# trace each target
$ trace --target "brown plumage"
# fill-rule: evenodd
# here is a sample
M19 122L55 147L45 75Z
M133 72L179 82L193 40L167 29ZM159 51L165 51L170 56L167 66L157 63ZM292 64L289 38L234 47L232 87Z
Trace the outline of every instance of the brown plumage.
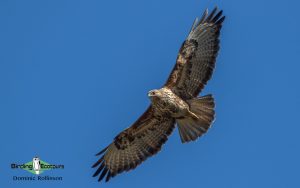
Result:
M181 46L176 62L171 74L163 88L149 91L148 95L152 103L142 116L131 126L117 135L112 143L97 154L101 157L92 167L97 169L93 176L99 176L98 182L105 178L106 181L120 173L134 169L142 162L159 151L168 138L177 123L181 140L183 143L195 140L208 131L214 119L214 98L210 95L198 97L199 92L203 89L209 79L211 78L219 48L219 37L222 24L225 18L222 14L222 10L218 12L216 7L209 15L207 9L200 20L196 19L187 38Z

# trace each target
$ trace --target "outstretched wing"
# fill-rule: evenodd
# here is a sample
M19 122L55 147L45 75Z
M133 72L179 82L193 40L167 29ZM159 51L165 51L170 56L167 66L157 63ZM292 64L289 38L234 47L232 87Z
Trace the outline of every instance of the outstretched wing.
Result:
M120 133L114 140L110 145L96 155L102 155L100 158L92 167L99 167L96 171L93 176L97 176L100 174L98 181L101 181L106 175L106 181L109 181L111 177L113 177L120 173L136 168L140 163L144 161L149 157L157 153L161 148L163 144L167 141L168 137L174 129L175 120L173 118L160 116L159 113L154 112L151 105L146 112L129 128Z
M211 78L219 48L219 40L220 30L225 17L226 16L222 16L222 11L217 12L217 7L208 15L207 9L200 20L196 19L187 38L182 45L179 52L175 66L165 85L167 87L173 90L179 96L184 99L190 99L196 97L199 93L204 87L209 79Z

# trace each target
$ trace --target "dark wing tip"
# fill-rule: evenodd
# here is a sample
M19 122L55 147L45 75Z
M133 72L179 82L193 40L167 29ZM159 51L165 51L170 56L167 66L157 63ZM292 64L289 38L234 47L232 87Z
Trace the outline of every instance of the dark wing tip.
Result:
M108 146L106 147L95 155L96 156L98 156L105 152L107 150Z
M219 19L223 12L223 10L220 11L213 17L211 22L214 23Z
M224 16L223 15L220 19L215 22L216 25L222 25L222 24L224 21L226 17Z
M199 22L200 23L213 23L217 25L221 25L225 18L226 17L221 15L223 15L223 10L218 10L218 8L216 5L215 7L208 15L208 9L205 10Z
M111 177L111 173L110 172L105 164L104 155L106 154L103 152L106 152L108 148L108 146L106 147L98 153L95 155L98 156L102 154L104 154L96 163L92 165L92 168L94 168L98 166L99 166L95 173L94 172L93 177L95 177L99 175L100 173L100 175L98 179L99 183L106 175L106 182L109 181L110 177Z
M203 22L206 18L208 14L208 9L206 9L201 17L200 21L199 22L199 23L203 23Z
M100 176L98 180L99 182L104 178L108 171L109 170L105 167Z
M225 19L225 16L223 14L223 10L220 10L217 14L212 17L211 20L209 20L210 23L214 23L216 25L221 25Z
M211 22L214 17L214 16L218 9L219 8L215 7L206 19L206 23L207 21L208 23Z
M104 162L103 161L101 165L93 175L93 177L95 177L99 175L102 170L103 170L105 166Z
M97 162L93 164L92 168L94 168L98 166L104 159L104 156L102 156Z
M105 182L108 182L112 176L111 177L111 172L109 171L106 177Z

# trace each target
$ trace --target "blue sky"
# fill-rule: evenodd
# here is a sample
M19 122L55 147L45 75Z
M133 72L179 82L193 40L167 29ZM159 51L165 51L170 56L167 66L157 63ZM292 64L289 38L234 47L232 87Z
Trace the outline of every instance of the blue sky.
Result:
M0 87L1 163L0 161L1 176L0 187L96 187L203 187L208 188L299 187L300 152L299 121L300 90L299 81L300 28L298 8L300 3L295 0L277 1L265 0L239 1L235 0L217 1L210 0L166 1L98 1L94 0L82 1L73 0L47 1L15 1L1 0L0 5ZM94 170L89 167L98 159L93 155L111 142L115 135L134 122L149 104L146 91L162 86L173 67L179 47L185 38L195 17L200 16L206 7L212 8L216 5L223 9L226 17L221 37L221 48L213 77L202 94L212 93L215 97L217 118L207 135L193 143L182 145L177 129L158 155L151 158L132 172L120 175L107 184L99 184L92 176ZM52 182L13 181L12 176L25 176L30 174L22 171L10 169L10 164L27 162L37 155L48 163L65 165L65 170L46 171L44 175L63 176L63 182Z

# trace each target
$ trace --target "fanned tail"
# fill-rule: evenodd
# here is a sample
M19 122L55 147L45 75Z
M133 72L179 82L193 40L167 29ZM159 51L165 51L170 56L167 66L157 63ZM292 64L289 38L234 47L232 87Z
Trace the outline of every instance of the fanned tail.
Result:
M196 98L187 101L190 106L190 110L193 114L197 116L198 117L192 116L187 116L183 118L180 118L176 119L179 131L180 136L182 143L184 143L195 140L202 135L207 132L207 131L210 127L214 119L215 112L214 109L215 106L214 99L211 95L208 95Z

